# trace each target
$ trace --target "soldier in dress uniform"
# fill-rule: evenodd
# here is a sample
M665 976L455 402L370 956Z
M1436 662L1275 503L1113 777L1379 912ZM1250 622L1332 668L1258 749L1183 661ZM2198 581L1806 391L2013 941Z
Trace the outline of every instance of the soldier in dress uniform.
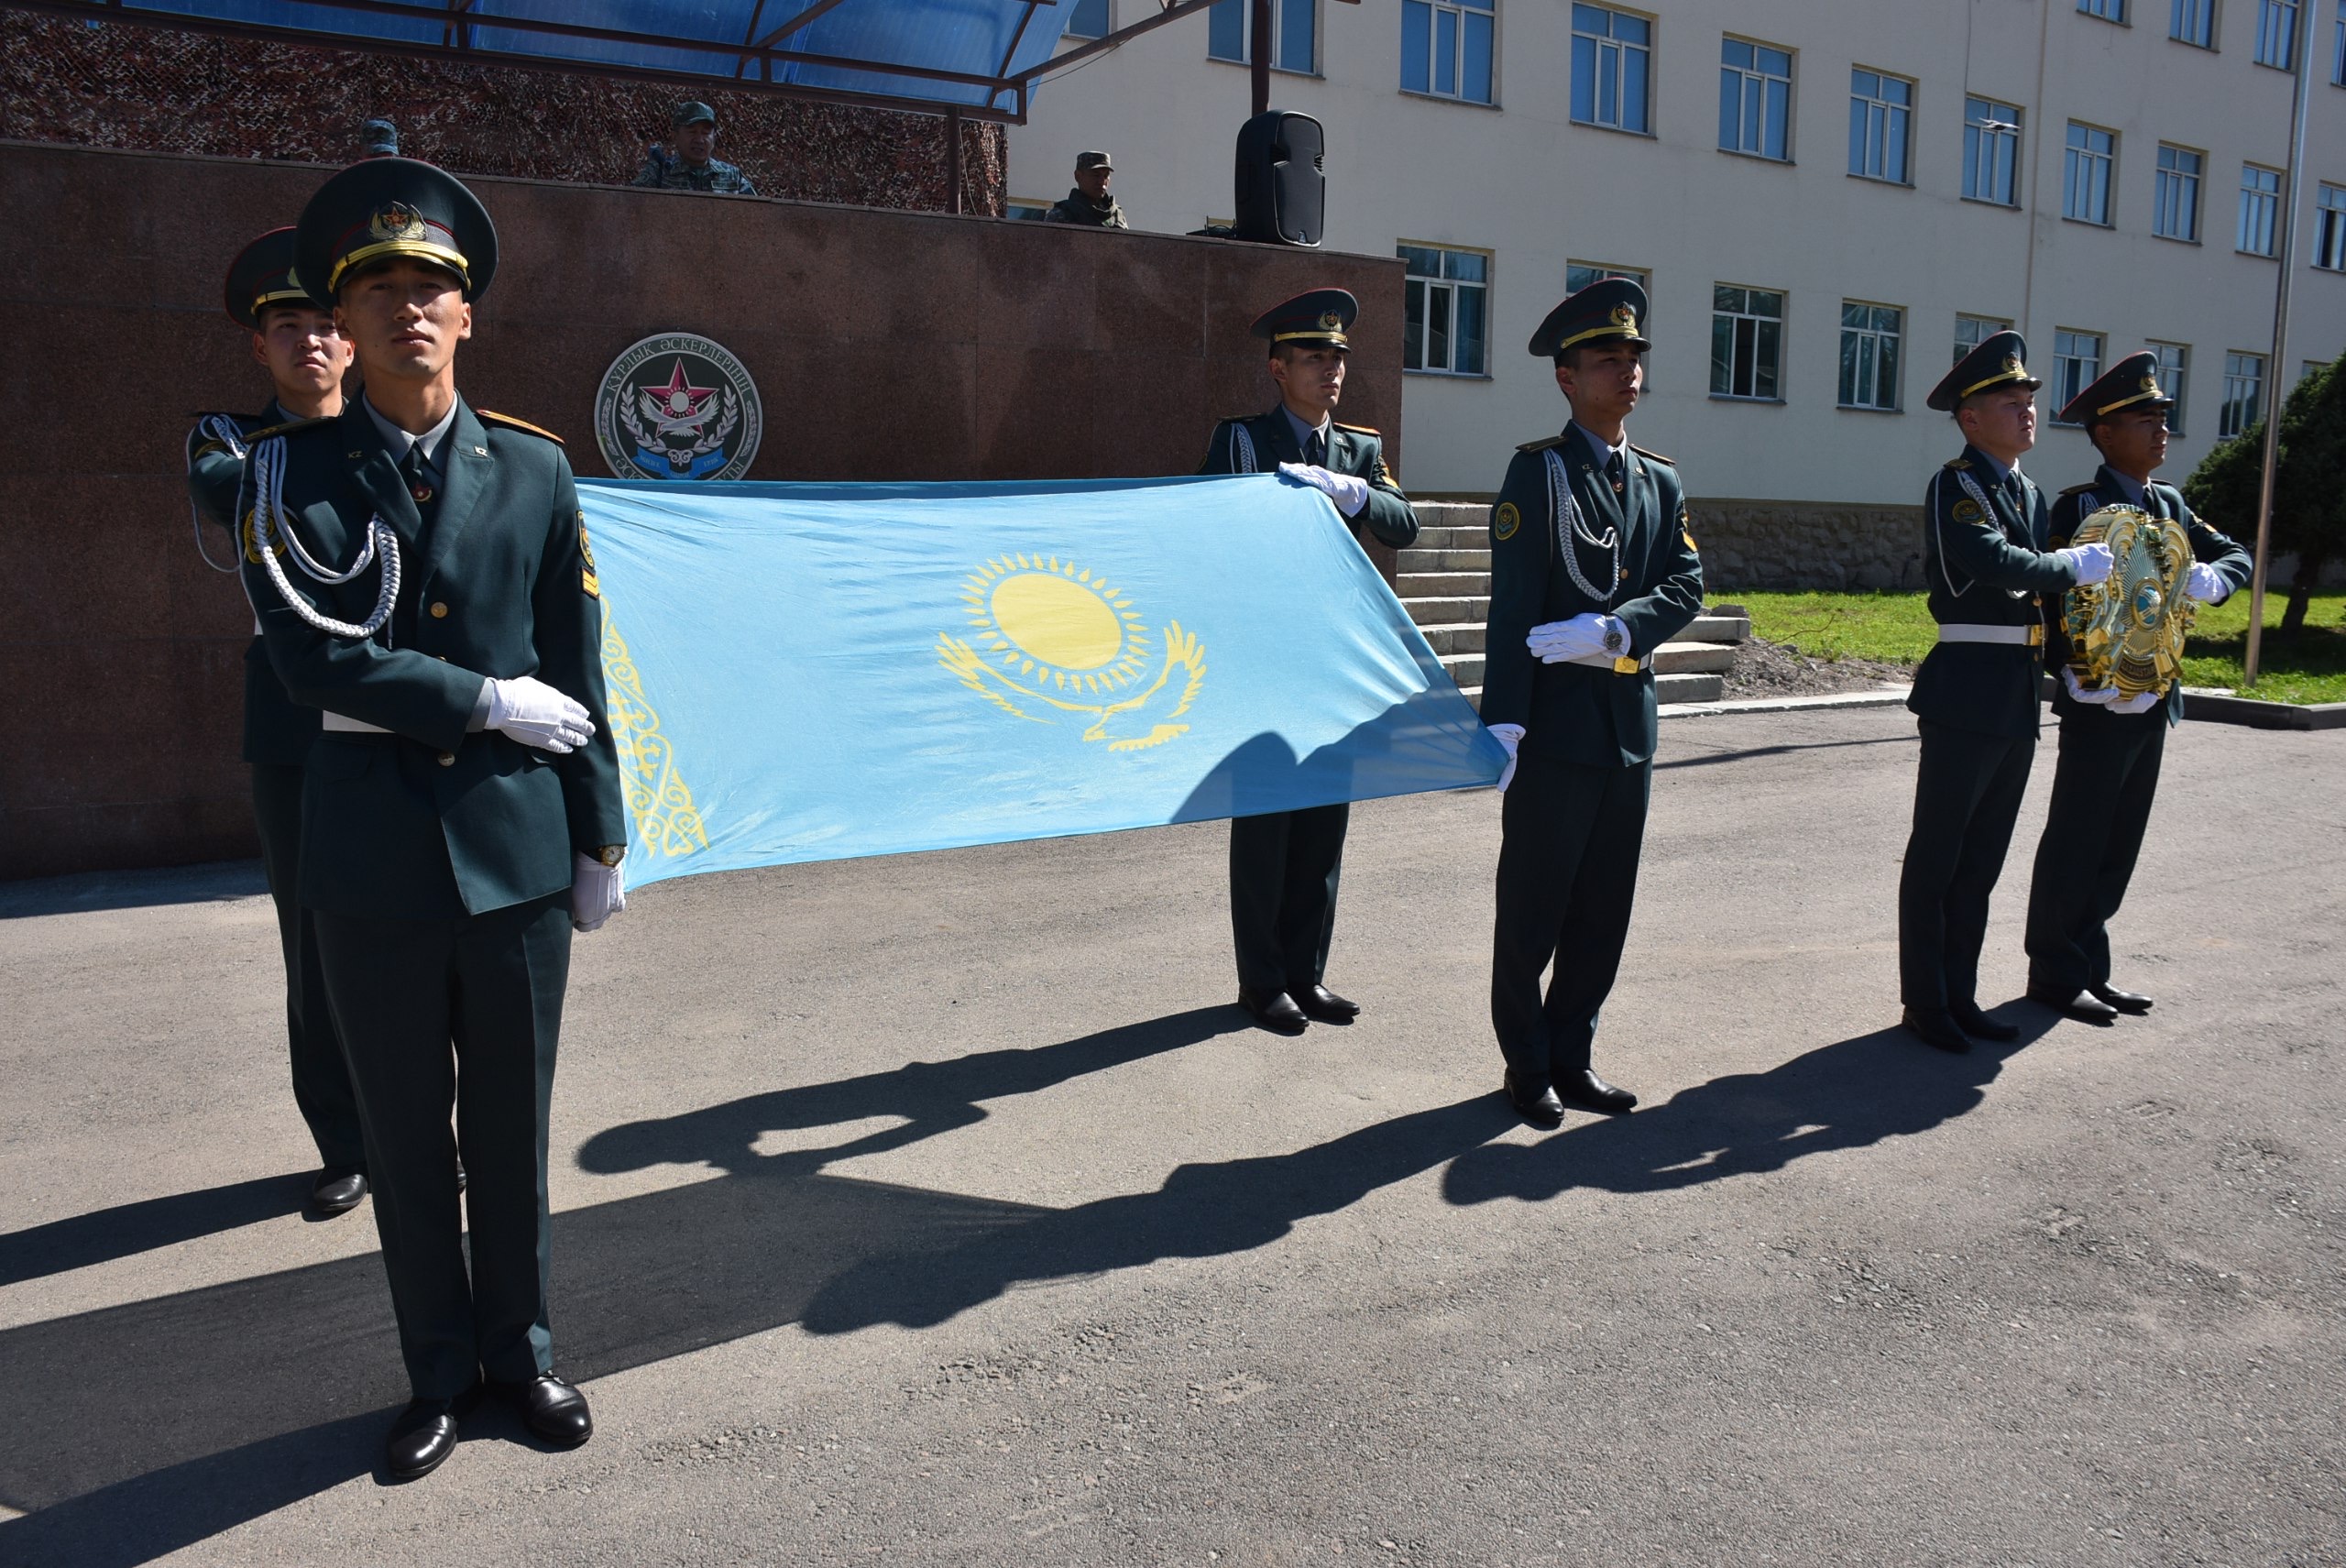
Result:
M1698 615L1704 596L1700 563L1686 515L1683 485L1672 461L1628 443L1625 425L1643 389L1647 294L1634 280L1610 277L1584 287L1551 311L1530 341L1530 353L1553 361L1556 381L1573 411L1563 433L1518 448L1491 515L1492 576L1481 716L1511 756L1505 775L1492 981L1492 1019L1506 1065L1504 1087L1518 1113L1537 1127L1558 1125L1566 1102L1606 1114L1630 1111L1637 1098L1593 1071L1591 1048L1600 1010L1616 976L1629 925L1658 733L1653 653ZM1542 998L1540 979L1553 960L1553 975Z
M1251 332L1268 343L1267 368L1281 399L1267 413L1223 419L1212 433L1200 474L1235 474L1278 471L1322 491L1344 517L1365 524L1380 542L1398 550L1415 542L1419 527L1408 499L1387 467L1378 431L1332 421L1345 379L1349 328L1358 316L1358 302L1347 291L1321 288L1274 306L1253 323ZM1240 1004L1264 1026L1283 1034L1300 1034L1311 1020L1348 1024L1360 1008L1324 987L1349 808L1340 804L1232 819L1230 877Z
M652 144L644 165L632 182L635 186L716 193L756 195L753 184L737 166L712 157L718 127L713 109L705 103L691 101L677 104L672 114L673 132L670 144Z
M312 922L298 902L302 764L320 727L317 710L294 703L268 661L256 621L256 636L246 651L242 757L251 767L254 810L267 883L275 905L286 974L286 1015L293 1091L322 1161L309 1195L313 1212L334 1216L354 1208L367 1193L364 1150L356 1101L324 994ZM246 445L253 432L301 419L330 418L343 411L342 382L352 360L350 345L291 277L295 230L289 226L262 235L245 248L229 268L225 291L225 313L249 335L253 358L269 374L273 399L258 414L202 413L187 439L188 487L197 517L218 527L236 555L236 498L244 477Z
M1913 821L1898 889L1902 1025L1924 1042L1950 1052L1967 1051L1972 1037L2009 1041L2019 1032L1979 1009L1975 991L1990 904L2024 792L2038 733L2043 633L2041 598L2108 576L2111 554L2100 544L2055 549L2049 544L2046 499L2017 465L2036 440L2035 379L2024 367L2025 340L2010 330L1990 335L1957 364L1926 399L1930 409L1951 412L1966 438L1962 453L1934 474L1926 489L1924 554L1928 609L1938 625L1938 641L1918 669L1907 706L1917 715L1921 751Z
M2034 860L2025 933L2029 996L2072 1017L2107 1025L2120 1013L2147 1013L2152 998L2113 986L2107 924L2122 902L2149 819L2167 729L2180 720L2185 704L2180 685L2121 699L2115 691L2084 691L2067 664L2071 654L2059 596L2047 595L2045 605L2047 658L2062 683L2052 702L2060 721L2059 751L2046 824ZM2062 422L2081 424L2103 459L2092 481L2065 489L2050 508L2052 543L2067 545L2082 521L2105 506L2131 506L2183 523L2194 556L2185 590L2193 600L2218 604L2251 578L2253 561L2242 545L2198 520L2176 488L2151 479L2167 455L2169 398L2159 386L2157 355L2144 350L2121 360L2062 410Z
M382 1248L414 1398L389 1429L385 1467L399 1479L428 1473L455 1447L457 1421L487 1381L543 1441L573 1445L592 1432L585 1398L554 1374L548 1306L548 1113L573 928L591 931L623 906L620 865L627 837L617 758L606 722L598 589L569 467L558 440L527 423L473 409L455 389L455 356L496 268L497 239L486 210L455 177L412 159L360 162L327 181L301 214L295 273L353 344L367 391L336 418L303 421L254 437L244 492L247 590L259 610L269 657L295 700L323 710L306 769L301 898L313 911L324 981L356 1087ZM471 1179L460 1217L457 1151Z

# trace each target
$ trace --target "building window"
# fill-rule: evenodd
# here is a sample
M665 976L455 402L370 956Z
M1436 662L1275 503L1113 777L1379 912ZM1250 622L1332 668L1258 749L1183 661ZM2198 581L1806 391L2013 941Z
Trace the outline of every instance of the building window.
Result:
M1494 0L1402 0L1402 89L1483 104L1493 102Z
M2100 334L2056 330L2055 336L2055 367L2053 407L2055 411L2066 407L2100 375L2104 339Z
M2330 361L2312 360L2306 360L2301 363L2300 382L2309 379L2329 368Z
M1316 73L1316 0L1272 0L1273 69L1302 74ZM1209 12L1209 56L1213 59L1240 63L1250 63L1251 22L1248 0L1219 0Z
M1649 272L1643 269L1568 260L1565 276L1565 292L1569 295L1606 278L1626 278L1635 281L1650 295L1650 280Z
M1599 5L1577 4L1572 5L1573 52L1571 115L1573 121L1642 134L1650 131L1650 95L1651 23L1649 19Z
M2346 272L2346 189L2323 183L2319 185L2311 264L2317 268Z
M2246 163L2242 174L2236 249L2246 254L2272 257L2277 254L2276 240L2282 178L2281 171Z
M2170 35L2173 39L2211 50L2215 46L2214 29L2217 0L2172 0Z
M2017 204L2016 178L2022 111L2016 106L1969 96L1966 101L1965 154L1963 196L1968 199L2009 206Z
M1111 0L1074 0L1063 36L1070 38L1095 39L1105 36L1111 29Z
M2333 26L2331 80L2334 84L2346 88L2346 0L2336 0L2336 16Z
M1914 83L1910 80L1858 67L1852 70L1848 161L1848 174L1902 184L1910 183L1909 137Z
M1958 363L1995 333L2011 329L2012 322L2001 319L1959 314L1956 319L1953 356L1950 364Z
M2116 133L2073 121L2067 126L2065 168L2064 217L2105 227L2110 225L2110 191Z
M2301 0L2257 0L2258 14L2253 58L2256 62L2284 70L2294 70L2297 38Z
M2262 417L2262 395L2264 377L2265 356L2258 354L2227 353L2222 403L2220 410L2219 438L2228 439L2240 435Z
M1842 310L1838 400L1840 407L1893 411L1899 408L1900 369L1903 312L1895 308L1845 301Z
M1710 384L1711 395L1725 398L1781 400L1783 297L1781 291L1715 284Z
M1787 50L1729 37L1723 40L1720 84L1719 146L1722 150L1743 153L1776 160L1787 160L1792 56Z
M1406 263L1403 369L1427 373L1480 376L1485 374L1490 257L1488 253L1402 243L1397 252Z
M1005 201L1004 218L1014 221L1041 221L1047 218L1051 203L1011 199Z
M2194 243L2199 238L2199 209L2204 156L2198 151L2161 143L2158 149L2155 185L2154 233L2162 237Z
M2077 0L2077 8L2079 13L2099 17L2115 23L2125 23L2125 0Z

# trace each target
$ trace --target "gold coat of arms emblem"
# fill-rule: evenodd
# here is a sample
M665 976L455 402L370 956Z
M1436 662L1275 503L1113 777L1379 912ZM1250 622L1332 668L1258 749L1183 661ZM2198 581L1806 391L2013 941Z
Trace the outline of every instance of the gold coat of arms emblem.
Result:
M2081 522L2071 543L2102 543L2114 557L2111 574L2101 583L2067 589L2063 601L2064 626L2070 644L2068 666L2081 689L2093 692L2115 690L2122 698L2166 689L2179 675L2181 655L2196 607L2185 589L2194 559L2186 530L2176 519L2153 518L2138 507L2112 505L2093 512Z

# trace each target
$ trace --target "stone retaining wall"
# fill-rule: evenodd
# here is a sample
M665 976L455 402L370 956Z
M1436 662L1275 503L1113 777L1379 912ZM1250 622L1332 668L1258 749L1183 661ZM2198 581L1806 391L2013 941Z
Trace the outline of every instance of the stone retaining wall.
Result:
M1755 589L1786 590L1917 589L1924 587L1922 507L1727 499L1690 499L1690 524L1703 554L1706 582L1717 590Z

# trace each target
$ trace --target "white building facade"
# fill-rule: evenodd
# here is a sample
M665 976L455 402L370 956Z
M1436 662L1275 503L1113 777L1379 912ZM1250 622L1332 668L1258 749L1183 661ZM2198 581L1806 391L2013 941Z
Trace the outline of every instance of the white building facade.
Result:
M1496 488L1513 445L1562 427L1551 365L1525 351L1536 324L1569 289L1606 270L1640 275L1651 294L1650 395L1631 423L1636 441L1677 458L1694 496L1768 501L1909 505L1959 438L1923 400L1964 344L2007 323L2025 333L2045 424L2029 469L2055 488L2090 477L2094 459L2081 433L2051 424L2066 391L2144 345L2159 349L2182 396L2166 477L2180 480L2212 445L2346 344L2346 0L1650 0L1644 7L1548 0L1277 0L1272 103L1325 126L1327 247L1409 258L1402 468L1413 495L1479 495ZM1233 141L1250 104L1242 0L1226 0L1045 82L1029 124L1009 130L1010 196L1029 208L1063 196L1079 149L1112 151L1117 196L1135 228L1178 233L1233 217ZM2289 345L2271 354L2281 204L2295 196L2299 223ZM2290 48L2310 48L2306 167L2286 191L2292 86ZM1144 20L1156 0L1062 0L1079 34Z

